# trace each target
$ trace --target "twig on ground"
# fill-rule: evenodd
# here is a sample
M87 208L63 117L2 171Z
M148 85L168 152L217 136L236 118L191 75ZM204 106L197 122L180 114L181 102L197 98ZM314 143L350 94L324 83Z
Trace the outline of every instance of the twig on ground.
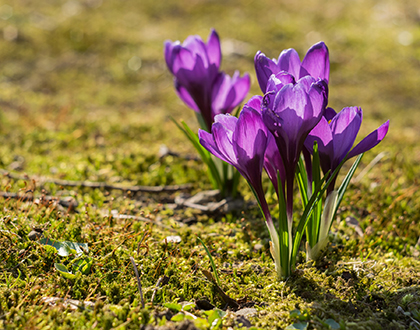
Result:
M137 268L134 258L130 256L131 263L132 263L137 280L138 288L140 295L142 307L143 309L145 306L142 290L141 284Z
M139 216L129 215L119 214L111 212L111 216L115 219L129 219L146 222L153 224L155 224L166 229L167 229L172 232L176 232L176 230L159 222L145 217Z
M79 187L94 188L109 190L118 190L127 192L129 191L133 193L143 192L148 193L174 192L182 190L187 190L192 188L192 184L171 185L161 186L130 186L112 185L105 182L78 181L70 181L66 180L54 179L43 177L34 177L40 184L47 183L52 183L61 186ZM21 176L13 174L3 170L0 170L0 173L12 179L19 180L30 180L29 176Z
M33 193L32 192L23 194L4 192L0 191L0 197L2 197L6 199L17 199L21 201L27 202L28 201L34 201L38 199L40 203L45 204L52 202L56 202L63 207L67 208L70 210L74 210L78 205L78 204L77 200L72 197L58 198L60 197L50 196L42 196L38 198L34 197Z
M189 160L197 161L201 161L201 158L197 156L193 155L182 155L169 149L166 145L161 145L159 152L159 159L162 159L168 156L170 156L183 159L188 161Z
M179 207L187 207L199 210L204 213L211 214L219 211L222 212L228 213L242 208L244 204L243 200L239 199L232 200L231 198L224 199L220 200L220 194L219 190L209 190L207 191L202 191L193 196L186 196L181 194L175 198L174 203Z

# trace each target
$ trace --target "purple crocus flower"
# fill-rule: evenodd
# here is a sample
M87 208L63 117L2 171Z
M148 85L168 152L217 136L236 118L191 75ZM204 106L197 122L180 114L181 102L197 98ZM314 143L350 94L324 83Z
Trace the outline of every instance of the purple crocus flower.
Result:
M200 143L212 154L235 167L248 182L254 190L262 206L265 218L270 218L267 204L266 204L261 180L265 149L267 144L267 130L262 120L261 115L257 110L245 105L238 119L230 115L216 115L215 120L210 133L200 129L198 134Z
M280 277L282 275L279 239L276 229L273 223L265 197L262 185L262 171L264 162L264 158L270 134L263 122L259 106L262 101L254 98L245 105L238 118L228 115L215 115L215 121L210 134L203 130L199 130L199 140L203 147L207 149L212 154L235 167L248 182L252 189L257 199L264 217L271 236L270 250L275 262L277 272Z
M305 76L296 82L283 85L279 84L281 90L269 92L264 96L262 108L263 120L268 129L272 133L283 162L285 171L287 192L286 197L287 213L289 221L292 221L293 207L293 186L296 167L306 138L309 133L318 123L323 115L326 101L325 88L325 83L310 76ZM272 85L272 80L267 83ZM273 75L270 80L275 78Z
M309 75L317 79L325 80L328 85L330 68L329 63L329 54L328 49L324 42L319 42L309 49L302 62L300 60L298 53L293 49L283 50L279 56L278 60L268 58L259 50L255 56L254 61L258 82L263 93L267 92L267 82L272 74L276 74L282 71L285 71L291 74L294 78L296 80Z
M189 36L182 44L178 41L174 42L168 41L165 42L165 60L169 69L174 76L176 90L180 98L191 108L195 111L201 114L205 123L207 130L210 131L215 115L220 114L229 113L242 102L249 90L250 84L250 79L247 73L241 78L238 71L231 77L223 72L219 71L221 59L221 51L219 38L215 30L212 30L206 44L199 36Z
M305 146L313 153L313 143L317 140L321 167L324 173L331 171L331 173L335 170L344 158L349 159L369 150L378 144L387 134L389 126L389 120L372 132L367 136L352 149L354 143L362 122L362 109L358 107L346 107L332 118L329 123L324 116L317 125L309 134L305 142ZM335 178L331 183L328 189L328 193L334 189Z

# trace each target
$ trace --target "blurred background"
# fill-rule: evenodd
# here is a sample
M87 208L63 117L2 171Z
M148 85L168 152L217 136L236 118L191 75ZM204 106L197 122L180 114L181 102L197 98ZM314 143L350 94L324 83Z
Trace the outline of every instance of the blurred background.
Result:
M194 152L185 139L175 128L168 116L185 120L193 127L197 127L194 114L175 95L172 77L167 70L163 57L163 44L166 39L183 41L189 34L198 34L206 41L211 28L215 28L221 37L223 57L221 68L230 74L237 70L251 73L252 87L247 99L260 92L254 71L253 57L258 50L275 59L284 48L296 48L302 59L309 47L322 39L329 47L331 64L329 105L337 110L347 106L361 106L365 113L361 133L366 134L387 120L391 120L389 136L367 159L386 149L401 161L410 183L414 182L420 157L417 141L420 134L420 3L415 0L398 1L348 0L335 1L307 0L303 1L281 0L246 1L222 0L163 1L157 0L3 0L0 5L0 109L1 127L0 164L6 169L58 175L65 178L131 180L146 184L172 183L189 180L177 174L165 175L170 169L156 171L155 179L149 179L162 144L179 152Z

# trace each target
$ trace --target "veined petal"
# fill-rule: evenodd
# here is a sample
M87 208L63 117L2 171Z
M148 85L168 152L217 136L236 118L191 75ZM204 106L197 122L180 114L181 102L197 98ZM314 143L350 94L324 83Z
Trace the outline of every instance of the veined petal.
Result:
M281 71L276 74L272 74L268 80L266 89L265 93L273 92L278 92L284 85L289 84L295 84L295 80L293 76L289 73L285 71Z
M236 127L238 118L234 117L235 116L220 114L222 115L216 115L214 119L215 119L214 122L217 123L221 124L228 133L229 138L232 142L232 139L233 133Z
M209 87L203 84L198 80L197 82L197 76L194 71L182 69L176 73L175 87L179 90L179 85L186 89L194 102L200 110L200 112L206 112L209 101ZM205 116L205 113L202 114Z
M209 62L209 63L214 64L218 68L220 67L221 57L222 57L220 43L219 37L217 33L214 29L212 29L210 34L206 45Z
M233 102L230 106L231 110L232 109L239 105L244 99L248 93L250 88L250 78L248 74L249 73L245 73L243 77L239 77L239 71L235 71L235 72L232 79L232 83L235 90L235 94L236 96L234 101Z
M240 115L232 138L234 143L233 143L240 163L245 163L253 159L257 158L258 164L253 164L259 167L259 172L262 172L262 167L264 155L267 143L267 130L262 120L261 114L257 110L247 107L242 110Z
M295 116L303 119L307 116L312 114L312 110L307 108L308 104L310 105L310 101L307 93L304 88L302 84L299 83L294 85L292 84L287 84L283 86L277 94L274 101L274 106L273 110L282 118L279 114L285 111L290 112L289 110L295 113ZM285 125L294 125L294 122L286 121ZM309 111L309 114L305 113ZM286 126L285 129L289 129Z
M206 68L209 67L209 62L207 53L207 49L206 45L203 41L199 36L189 36L182 44L183 48L187 49L192 53L194 57L198 56L202 58L203 62L203 63Z
M275 112L269 108L265 106L264 102L266 98L267 97L264 97L262 103L262 112L263 120L266 126L272 133L275 138L279 138L279 133L282 129L281 119L279 115Z
M309 75L317 79L324 79L328 84L329 78L330 65L329 62L329 52L327 47L324 42L319 42L311 47L308 51L301 65L299 77Z
M334 157L333 166L336 167L347 154L349 152L353 145L360 128L362 119L361 118L362 109L356 107L348 107L339 112L332 120L330 124L331 130L333 135Z
M200 128L198 132L199 140L200 144L212 154L226 162L230 163L230 161L226 159L225 155L221 153L220 152L212 134L207 132L207 131L201 129Z
M254 96L249 100L248 101L244 106L244 108L248 107L258 111L260 114L261 112L261 105L263 97L259 95L255 95L257 96Z
M174 63L174 71L176 72L175 76L180 84L189 89L189 86L193 84L202 86L202 89L206 89L209 90L211 86L210 87L209 81L210 77L208 75L209 71L204 67L201 57L197 57L195 62L191 68L186 66L181 66L183 63L183 58L178 56ZM191 54L188 52L184 52L185 54ZM184 59L188 57L187 55L184 58Z
M235 151L233 147L232 140L232 136L233 132L227 129L219 122L215 122L212 126L212 133L218 152L224 156L224 160L234 166L238 165ZM231 117L236 119L236 117L230 116ZM221 116L223 115L218 115ZM224 115L227 116L229 115Z
M360 142L351 150L347 156L347 160L355 156L365 152L369 150L375 146L380 142L383 140L387 133L389 128L389 119L388 121L381 125L379 128L372 132Z
M301 62L298 54L295 49L290 48L292 49L289 49L283 50L279 56L278 61L278 66L280 70L286 71L290 73L294 76L296 80L300 78L299 75L301 64Z
M356 136L360 127L362 119L362 111L360 107L346 107L341 110L332 120L330 124L331 130L335 136L336 135L343 134L347 130L350 125L355 125L357 129L354 136Z
M166 40L164 44L164 48L165 48L164 52L165 60L166 63L168 68L172 74L174 74L173 69L173 62L175 57L174 50L173 52L174 47L180 47L180 43L179 41L173 42Z
M332 134L331 129L325 117L322 117L318 124L314 128L307 137L305 141L305 146L312 154L313 150L313 146L315 140L318 144L318 149L320 153L324 153L332 156L334 150L333 149L332 142L333 138Z
M232 78L228 75L223 72L220 72L213 86L212 91L212 102L213 114L230 113L236 106L240 104L248 92L250 82L249 77L247 74L242 78L239 77L239 72L235 72L234 76Z
M313 154L313 146L315 141L317 140L320 159L321 167L324 173L331 169L334 156L333 139L331 129L325 117L322 117L318 124L314 128L309 134L306 139L304 144L307 149Z
M329 107L328 106L325 110L324 115L325 118L328 122L334 118L337 113L336 112L333 108Z
M201 112L200 111L198 107L186 88L179 84L175 78L175 87L178 95L185 103L188 106L192 109L197 112Z
M317 84L318 87L322 88L324 87L323 85L319 86L318 86L319 80L316 79L311 76L305 76L301 78L297 80L297 81L302 88L305 92L309 92L309 91L314 84Z
M258 82L262 92L264 93L266 92L267 82L271 75L274 74L278 73L280 71L276 63L272 60L266 57L265 54L260 51L258 51L255 56L254 59L254 63Z
M232 85L231 77L223 72L220 72L217 77L212 87L212 105L213 115L221 114L226 113L230 105L234 101L236 96L235 91Z
M327 96L327 90L328 86L322 81L317 82L312 84L308 92L308 93L312 107L312 114L308 113L309 117L305 117L306 120L309 120L309 118L314 118L315 123L310 122L310 125L313 125L311 129L315 126L323 115L328 101Z
M191 70L194 68L196 61L196 56L189 50L180 46L178 47L174 47L172 50L172 72L176 75L178 74L179 69Z

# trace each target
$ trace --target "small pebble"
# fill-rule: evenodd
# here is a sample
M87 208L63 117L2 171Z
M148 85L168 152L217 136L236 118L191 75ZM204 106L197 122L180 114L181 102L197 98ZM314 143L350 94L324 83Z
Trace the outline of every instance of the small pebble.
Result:
M32 241L35 241L42 237L43 235L43 234L37 231L33 230L28 234L28 238Z
M171 243L177 243L181 242L181 237L176 235L177 236L168 236L164 239L164 243L166 240L166 242Z

